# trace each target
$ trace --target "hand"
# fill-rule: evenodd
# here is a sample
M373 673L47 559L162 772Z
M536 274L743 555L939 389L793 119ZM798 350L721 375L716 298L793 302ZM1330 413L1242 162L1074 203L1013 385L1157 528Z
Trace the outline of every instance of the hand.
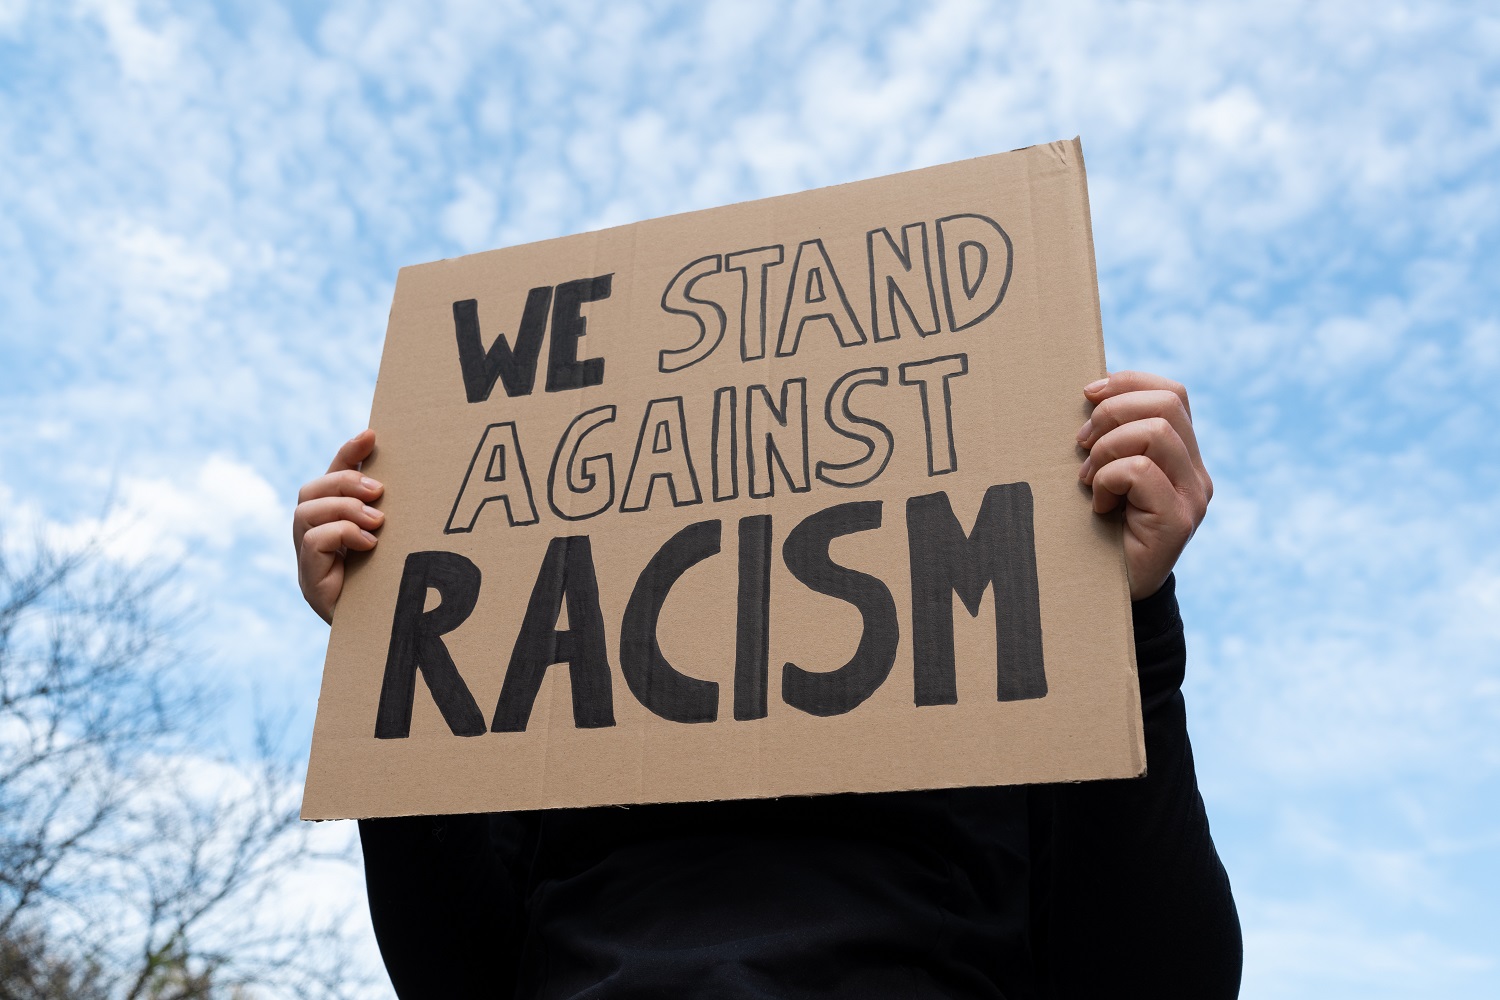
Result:
M306 602L329 624L344 583L345 554L349 550L369 551L378 543L373 533L384 521L384 514L366 504L382 495L383 485L359 473L359 466L374 450L375 432L366 429L340 447L326 474L306 483L300 490L293 520L293 536L297 554L299 583Z
M1191 419L1187 391L1182 385L1150 373L1123 371L1086 386L1083 394L1096 407L1077 435L1078 443L1090 453L1079 471L1080 480L1093 488L1093 509L1102 515L1124 504L1125 549L1132 601L1149 597L1160 588L1202 520L1213 493L1213 485L1202 461Z

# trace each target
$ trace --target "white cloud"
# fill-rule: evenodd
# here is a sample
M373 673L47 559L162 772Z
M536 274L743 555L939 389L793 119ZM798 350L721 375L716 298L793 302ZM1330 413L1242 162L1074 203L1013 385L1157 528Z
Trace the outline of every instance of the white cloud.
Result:
M126 967L135 960L132 950L144 944L152 892L164 892L180 878L188 899L207 902L207 895L240 864L229 893L206 910L188 931L194 955L224 953L238 960L305 963L310 967L337 960L320 936L307 951L287 951L296 942L276 940L298 928L314 935L332 929L349 964L336 966L344 996L387 996L387 990L367 987L383 982L378 951L361 899L363 892L356 827L352 822L305 824L293 819L302 793L299 780L268 784L256 767L201 753L152 754L126 763L131 770L113 773L115 791L124 793L112 823L89 836L77 851L65 854L62 881L82 880L92 891L49 915L60 924L86 920L93 928L83 939L121 950ZM279 999L295 994L257 983L257 994ZM250 837L257 853L240 859L241 837ZM204 883L191 885L190 862ZM122 844L133 849L127 856L117 854Z
M1242 83L1188 110L1187 123L1192 131L1222 146L1238 151L1259 139L1266 120L1265 107Z
M456 183L457 192L441 213L442 232L463 250L469 252L488 248L493 235L497 211L497 200L493 190L471 176L461 176Z
M1474 323L1469 326L1464 336L1464 351L1469 363L1488 373L1500 370L1500 322L1492 319Z
M1423 838L1416 844L1369 843L1373 832L1337 827L1327 816L1290 806L1279 820L1278 845L1314 865L1342 869L1345 877L1359 884L1365 891L1391 902L1432 910L1446 909L1453 890L1439 864L1441 848Z
M192 553L202 557L221 556L243 543L253 552L281 546L283 534L289 535L289 506L257 471L240 461L221 455L211 455L196 467L175 478L127 475L111 488L101 489L97 495L98 507L109 507L103 515L62 522L48 518L36 507L28 512L50 541L65 548L96 544L103 554L126 563L169 565Z
M159 79L171 73L175 68L180 51L188 41L184 23L176 18L162 17L158 28L146 23L135 0L79 0L78 9L96 18L105 31L112 53L116 57L127 81L142 81Z
M10 35L18 33L28 15L30 6L30 0L0 0L0 36Z
M128 221L117 224L102 252L107 259L100 265L118 283L121 305L128 322L140 329L177 335L199 315L205 302L229 289L233 272L206 247L193 246L180 235L163 232L148 224Z
M1215 829L1245 866L1290 849L1313 871L1362 869L1411 906L1426 872L1452 887L1451 861L1400 828L1336 857L1357 797L1387 786L1450 789L1468 781L1485 802L1495 790L1500 574L1492 512L1500 471L1487 459L1500 357L1500 301L1486 266L1500 248L1500 121L1494 115L1500 20L1463 4L1216 5L791 3L683 5L437 3L424 8L341 0L321 9L241 4L231 24L209 7L86 0L77 19L46 5L0 0L0 35L22 39L0 70L0 330L0 500L7 511L42 510L70 539L100 531L119 558L187 555L214 609L204 633L224 653L217 669L311 695L321 633L292 590L286 522L291 494L365 418L395 269L405 263L1083 134L1112 361L1167 370L1189 382L1220 496L1181 573L1194 641L1189 694L1207 789L1235 821ZM1471 953L1436 934L1367 917L1337 885L1291 908L1251 905L1252 986L1267 996L1360 981L1372 947L1404 969L1461 969ZM1262 844L1249 818L1287 796L1312 835ZM1497 817L1433 806L1435 828L1482 841ZM112 475L117 505L102 519L93 500ZM1318 947L1355 971L1321 974ZM1500 921L1471 900L1471 923ZM1471 863L1499 872L1492 848Z
M1495 532L1480 518L1483 505L1458 499L1423 462L1405 471L1388 461L1368 460L1352 468L1349 482L1333 483L1325 470L1281 464L1265 480L1225 484L1183 570L1188 586L1233 612L1196 624L1208 630L1195 643L1193 684L1203 684L1195 709L1201 743L1216 764L1285 781L1324 787L1408 772L1439 776L1459 761L1469 774L1496 776L1500 755L1489 749L1500 718L1500 700L1480 694L1500 673L1491 651L1500 640L1500 615L1491 614L1500 566L1483 547ZM1447 494L1447 510L1432 503Z
M1248 1000L1318 1000L1331 996L1357 996L1368 999L1439 995L1453 999L1486 997L1486 987L1495 969L1494 955L1458 947L1422 931L1389 932L1372 926L1358 914L1315 904L1273 903L1248 906L1250 928L1245 935L1246 973L1240 995Z

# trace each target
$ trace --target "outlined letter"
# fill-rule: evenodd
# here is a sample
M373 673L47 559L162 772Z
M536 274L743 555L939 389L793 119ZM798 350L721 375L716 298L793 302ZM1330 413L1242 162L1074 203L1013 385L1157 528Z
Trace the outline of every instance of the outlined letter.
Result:
M488 425L472 458L444 530L447 534L471 532L483 507L493 501L503 502L510 526L530 525L539 521L515 423L507 421Z
M614 422L617 408L610 404L586 410L573 419L563 433L553 457L548 478L548 503L554 514L567 521L583 520L601 513L612 505L615 497L615 485L612 455L608 452L578 459L578 453L586 437L601 426ZM565 511L559 501L560 466L562 471L561 484L571 498L587 498L592 494L599 498L580 511ZM605 484L601 491L599 480L601 473ZM602 462L602 473L595 471ZM573 506L570 498L568 506Z
M764 385L752 385L746 391L746 454L749 476L750 497L762 498L774 495L773 459L794 493L810 491L809 470L809 448L806 403L807 378L794 378L782 383L779 408Z
M678 507L701 503L701 495L690 455L682 396L651 400L648 404L637 440L620 509L626 512L637 512L647 509L657 478L665 479L673 506Z
M601 384L604 371L604 359L598 358L577 359L578 341L586 334L587 320L581 313L581 304L609 298L611 291L613 273L566 282L557 286L552 318L550 349L545 391L552 392Z
M407 555L398 589L386 664L378 703L375 739L408 738L414 699L416 674L420 671L445 722L456 736L476 736L485 733L484 720L474 699L458 671L441 637L460 626L474 610L481 585L481 570L464 556L444 551L418 551ZM438 592L438 604L429 611L424 609L429 588Z
M660 350L658 357L658 368L661 373L669 373L684 369L706 358L717 348L723 337L727 326L727 318L724 310L716 301L692 296L692 290L697 281L709 275L721 273L721 256L708 255L688 263L672 278L662 295L661 307L666 313L691 317L698 327L698 338L686 348Z
M997 659L997 701L1038 699L1047 695L1034 538L1032 491L1026 481L993 486L986 491L972 531L965 535L944 492L909 498L907 509L913 624L914 698L917 706L957 703L952 596L956 593L971 616L978 616L983 592L993 586Z
M946 313L950 329L956 332L975 325L992 314L1004 298L1013 270L1013 246L1010 237L993 219L977 214L958 214L936 220L939 264L942 275Z
M643 569L627 604L621 625L620 666L628 687L642 705L665 720L684 723L714 722L718 712L718 683L682 675L663 656L656 632L661 611L672 587L689 568L720 551L721 521L711 520L689 524L666 541Z
M899 248L885 227L867 232L867 244L870 276L872 332L876 342L899 338L903 323L924 337L939 332L940 328L930 260L926 224L919 222L902 227ZM888 318L888 327L882 328L882 317Z
M894 437L886 425L872 418L861 416L852 412L849 402L854 389L863 384L888 385L888 371L884 366L853 370L840 377L830 389L825 401L825 419L829 427L841 436L863 443L866 453L853 461L840 463L818 461L816 469L817 478L830 485L847 488L864 486L876 479L886 468L894 449ZM869 436L856 428L861 425L878 432L879 438ZM873 471L860 475L855 470L873 465Z
M731 386L715 389L711 430L713 497L716 502L738 498L738 440L737 389Z
M611 683L597 579L588 535L551 538L541 565L503 681L491 727L492 732L525 732L534 704L547 670L558 663L568 664L574 723L578 729L614 726ZM569 629L560 631L555 628L565 599Z
M800 243L788 283L788 292L779 329L776 356L783 357L794 355L798 349L804 326L810 322L822 321L831 326L841 346L847 347L865 343L867 339L820 239L812 239Z
M509 397L529 395L534 385L536 367L553 290L549 285L529 289L514 348L507 341L504 333L498 333L487 352L483 347L476 299L456 301L452 305L459 358L468 403L487 401L498 377L502 382Z
M928 473L930 477L955 471L957 467L956 445L953 432L950 379L967 374L968 364L966 354L957 354L902 364L900 368L900 383L904 386L919 385L927 449ZM929 385L935 380L940 384L941 413L935 415Z
M759 359L765 356L768 316L767 292L769 268L781 264L784 258L782 245L772 245L729 254L726 258L726 271L741 271L742 281L741 326L740 333L742 361Z
M837 505L814 513L794 527L783 545L783 557L789 571L809 589L853 604L862 617L862 630L857 647L849 662L832 671L808 671L788 661L782 674L782 695L787 704L818 717L845 714L867 700L891 674L899 642L899 627L894 599L887 585L875 576L838 565L830 559L829 546L833 539L856 532L880 528L882 517L882 501L863 501Z

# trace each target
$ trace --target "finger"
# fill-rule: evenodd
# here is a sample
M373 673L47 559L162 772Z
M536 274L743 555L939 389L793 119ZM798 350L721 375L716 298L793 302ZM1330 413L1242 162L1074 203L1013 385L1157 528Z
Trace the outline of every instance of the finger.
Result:
M294 536L300 541L301 536L312 527L340 520L351 521L363 529L374 530L383 523L384 513L363 503L358 497L322 497L300 503L295 510L293 522Z
M309 558L338 555L344 548L365 551L375 547L377 540L375 535L351 521L339 520L311 527L304 535L301 552L304 557Z
M1136 455L1117 459L1098 469L1093 480L1093 509L1099 513L1107 513L1124 503L1147 517L1153 528L1159 530L1165 529L1184 538L1191 535L1196 523L1184 500L1160 466L1144 456Z
M1196 499L1203 493L1200 477L1185 444L1170 423L1162 417L1152 417L1126 423L1106 433L1095 443L1079 472L1081 481L1091 484L1097 470L1118 459L1131 456L1142 456L1159 465L1177 490Z
M1098 403L1104 399L1130 392L1160 390L1169 391L1178 396L1185 412L1192 414L1186 387L1180 383L1162 376L1151 373L1132 371L1120 371L1109 375L1084 387L1084 393L1091 402Z
M1080 429L1077 436L1078 444L1089 450L1103 435L1129 422L1157 417L1163 418L1170 424L1186 447L1195 465L1201 470L1202 464L1191 419L1179 396L1169 390L1157 389L1135 391L1105 398L1098 403L1090 417Z
M345 550L368 551L377 545L377 537L350 521L340 520L311 527L304 534L299 547L298 569L304 590L316 586L329 575L336 565L341 566Z
M1168 479L1161 467L1143 456L1128 456L1114 461L1100 468L1093 481L1094 509L1102 514L1124 504L1124 546L1132 600L1138 600L1156 592L1169 574L1201 520L1201 513L1195 513Z
M324 497L344 496L355 497L367 502L373 501L383 494L383 484L355 470L343 470L329 473L311 480L302 487L298 495L299 505L313 499Z
M341 446L328 469L329 473L347 470L357 470L362 462L373 452L375 441L375 432L367 428L356 435Z

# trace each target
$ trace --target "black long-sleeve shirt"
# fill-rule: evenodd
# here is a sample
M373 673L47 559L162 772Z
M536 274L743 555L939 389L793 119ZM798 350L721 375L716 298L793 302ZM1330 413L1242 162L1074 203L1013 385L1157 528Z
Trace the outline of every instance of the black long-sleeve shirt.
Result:
M361 821L371 918L398 996L536 1000L685 997L1007 998L1182 997L1209 1000L1238 994L1241 935L1228 881L1216 852L1196 783L1180 688L1186 663L1182 627L1170 579L1161 592L1133 606L1149 772L1146 778L1092 783Z

